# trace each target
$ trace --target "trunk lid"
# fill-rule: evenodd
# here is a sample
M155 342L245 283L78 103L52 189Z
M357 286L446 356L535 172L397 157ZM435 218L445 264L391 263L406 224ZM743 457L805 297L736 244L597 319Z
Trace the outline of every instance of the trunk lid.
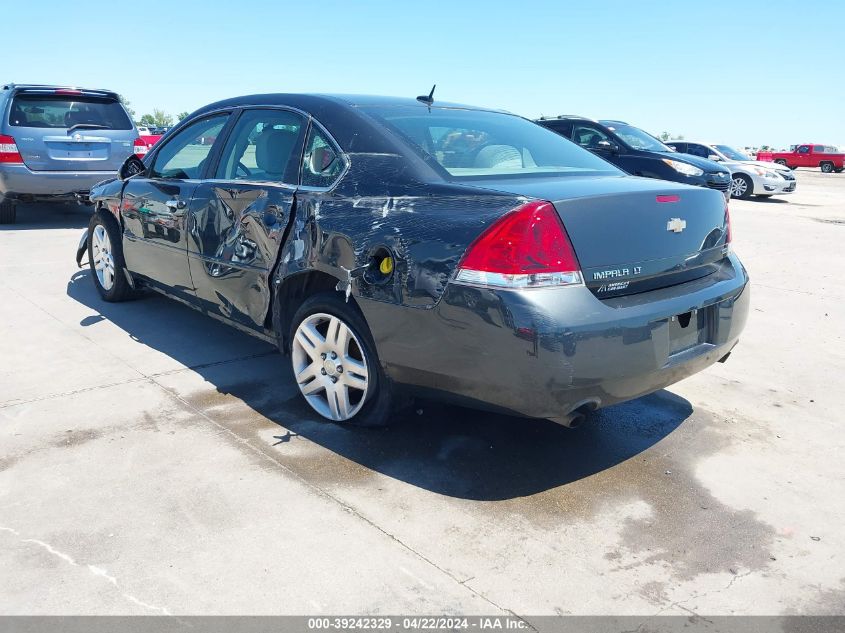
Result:
M726 236L727 232L725 199L719 191L649 179L630 177L573 178L531 181L527 179L498 181L484 187L546 200L553 203L567 231L581 266L586 285L600 298L636 293L686 282L714 273L727 251Z

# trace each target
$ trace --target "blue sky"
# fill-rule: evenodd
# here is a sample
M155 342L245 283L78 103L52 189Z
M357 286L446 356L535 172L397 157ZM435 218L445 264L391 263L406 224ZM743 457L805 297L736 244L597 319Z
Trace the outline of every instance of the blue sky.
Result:
M346 2L330 0L295 2L261 0L137 2L41 0L36 11L25 2L3 3L4 50L0 81L66 84L114 89L127 97L139 116L157 106L173 114L226 97L259 92L334 92L417 96L437 82L437 98L504 109L530 117L568 113L625 120L656 134L665 131L705 140L743 145L819 142L845 145L845 2L796 2L773 0L734 2L622 2L442 1Z

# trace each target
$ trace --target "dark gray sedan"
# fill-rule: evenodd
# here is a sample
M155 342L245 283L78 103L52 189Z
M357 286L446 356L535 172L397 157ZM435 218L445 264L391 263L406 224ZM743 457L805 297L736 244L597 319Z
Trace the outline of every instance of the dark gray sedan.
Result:
M95 286L105 301L125 300L143 286L173 296L221 320L277 342L307 403L327 420L364 425L385 424L395 409L420 394L574 426L591 410L648 394L725 359L737 342L749 308L748 276L730 245L730 222L725 199L719 191L630 176L555 133L512 114L418 99L272 94L236 98L203 107L170 131L142 162L130 157L119 177L92 190L96 210L77 258L87 250Z

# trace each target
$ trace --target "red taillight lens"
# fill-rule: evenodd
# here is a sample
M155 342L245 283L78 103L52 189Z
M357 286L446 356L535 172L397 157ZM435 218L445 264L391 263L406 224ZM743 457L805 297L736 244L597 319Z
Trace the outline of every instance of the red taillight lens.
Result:
M18 150L15 140L13 137L6 135L0 135L0 163L11 164L15 163L19 165L23 163L22 157Z
M579 263L567 234L552 204L546 201L535 201L523 205L510 212L482 233L469 248L459 266L456 281L477 285L516 288L581 284L582 280Z
M143 159L143 158L149 150L149 146L140 138L135 138L133 145L133 153L139 158Z

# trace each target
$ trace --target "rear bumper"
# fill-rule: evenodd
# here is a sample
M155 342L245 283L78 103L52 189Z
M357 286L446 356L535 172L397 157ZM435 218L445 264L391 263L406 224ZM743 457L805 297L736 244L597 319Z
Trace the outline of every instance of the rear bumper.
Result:
M32 171L24 165L16 164L12 165L0 165L0 198L6 198L27 200L31 199L64 197L73 198L75 194L80 193L87 194L94 185L104 180L115 176L115 172L107 171L68 172L64 171Z
M725 356L736 343L747 318L750 292L746 272L737 258L732 254L718 273L685 284L641 294L600 301L584 287L526 291L494 291L450 284L437 306L429 311L364 301L360 304L373 332L382 364L392 380L423 392L432 391L461 403L531 417L565 420L570 412L586 403L590 407L607 406L648 394L696 373ZM672 354L673 316L697 310L709 314L707 341Z

